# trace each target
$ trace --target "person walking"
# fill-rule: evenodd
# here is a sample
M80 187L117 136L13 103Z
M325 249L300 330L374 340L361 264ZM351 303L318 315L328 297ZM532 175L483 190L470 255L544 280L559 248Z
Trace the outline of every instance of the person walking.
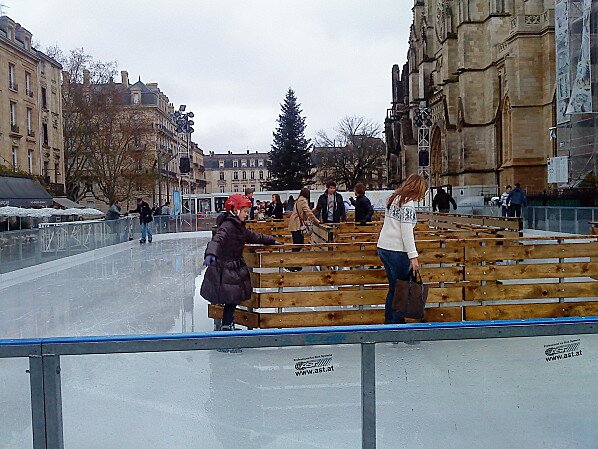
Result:
M311 209L309 204L310 200L310 191L305 187L301 189L298 199L294 204L294 209L290 215L288 228L291 233L293 244L304 244L304 236L300 229L304 223L310 222L313 224L319 224L320 220L315 216ZM301 267L289 267L288 271L294 272L303 270ZM292 252L298 252L302 249L299 247L292 249Z
M110 207L107 212L105 216L105 220L117 220L120 218L125 216L126 215L122 212L120 200L116 200Z
M279 194L272 194L272 202L266 207L265 215L270 218L275 219L282 220L284 212L283 205Z
M420 269L414 234L414 228L416 224L416 214L415 203L423 199L428 188L425 180L421 175L411 174L400 188L394 191L387 201L386 212L382 229L377 244L377 252L384 266L388 280L389 288L385 303L385 324L405 324L404 317L394 315L392 311L392 305L397 280L408 280L411 271L415 272Z
M326 191L319 197L314 213L314 215L319 218L321 213L321 221L324 223L338 223L346 221L346 213L343 199L341 195L336 192L336 184L333 180L326 183Z
M170 214L170 201L166 201L162 207L161 208L161 215L164 215L169 216Z
M220 331L234 331L234 313L237 305L251 298L252 290L250 273L243 257L243 251L245 243L271 245L276 244L275 238L269 235L254 232L246 228L246 224L252 204L250 199L246 196L241 194L232 194L225 203L226 212L217 217L217 230L212 239L208 244L204 257L204 264L207 268L200 291L201 296L211 303L225 306L223 314Z
M251 204L249 215L249 219L251 220L255 220L256 208L254 196L254 189L250 188L246 188L245 191L245 196L250 200Z
M146 202L141 198L137 198L137 208L128 212L133 213L139 214L140 223L141 227L141 236L140 243L143 244L146 242L146 236L148 242L152 244L152 220L153 222L152 210L147 202Z
M514 188L509 194L507 198L508 207L509 211L509 217L521 217L522 206L523 207L527 205L527 199L525 193L521 187L519 183L516 183Z
M286 211L288 212L292 212L294 208L295 200L293 196L294 195L290 195L287 201L287 206Z
M351 205L355 207L355 221L361 225L365 225L366 223L371 222L374 211L373 207L369 199L365 195L365 187L363 183L357 183L354 188L356 199L351 196L350 201Z
M508 198L512 188L510 185L507 185L505 190L501 195L499 201L500 204L502 209L502 216L507 218L508 214Z
M450 205L452 204L455 211L457 208L457 204L453 197L449 194L442 187L439 188L437 193L433 199L432 205L435 212L438 207L439 213L450 213Z

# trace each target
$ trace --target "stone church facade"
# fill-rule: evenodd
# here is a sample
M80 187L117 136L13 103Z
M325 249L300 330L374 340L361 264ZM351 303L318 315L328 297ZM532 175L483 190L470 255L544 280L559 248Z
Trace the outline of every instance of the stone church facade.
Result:
M530 191L540 191L546 187L547 159L555 153L548 129L555 126L555 81L554 0L415 0L409 44L408 60L401 72L398 66L393 67L393 106L387 113L386 133L391 171L398 182L417 170L417 129L412 126L415 108L424 100L432 111L431 146L430 157L432 184L499 186L501 190L508 184L519 183Z

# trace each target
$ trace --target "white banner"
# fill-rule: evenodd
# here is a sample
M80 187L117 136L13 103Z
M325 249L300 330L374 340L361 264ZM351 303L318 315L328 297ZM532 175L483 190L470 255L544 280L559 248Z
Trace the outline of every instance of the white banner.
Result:
M575 80L572 87L571 98L565 114L586 113L592 112L591 72L590 45L590 15L592 4L592 0L584 0L583 13L583 23L580 53L575 76Z
M569 102L570 92L571 88L570 83L570 56L569 15L569 0L559 0L555 7L555 33L557 81L556 97L557 107L557 124L568 122L570 120L566 113Z

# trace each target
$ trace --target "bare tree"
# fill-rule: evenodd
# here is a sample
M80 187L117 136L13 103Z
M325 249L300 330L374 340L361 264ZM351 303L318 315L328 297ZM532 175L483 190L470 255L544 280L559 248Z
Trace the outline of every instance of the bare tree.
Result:
M116 73L116 63L97 61L81 48L73 50L66 54L57 46L46 49L47 54L60 62L63 67L62 100L63 112L63 124L65 163L65 179L67 196L74 201L78 201L83 198L88 187L93 181L93 171L89 164L89 156L92 151L91 145L94 131L91 125L96 112L92 106L98 101L95 97L104 95L99 89L84 89L84 71L89 70L89 86L99 86L109 83Z
M129 106L127 101L128 93L125 88L113 83L109 83L100 87L101 94L92 96L93 100L91 105L94 111L91 123L92 130L90 146L92 150L87 153L87 166L92 172L94 185L102 195L95 197L111 205L115 200L129 198L135 190L151 190L155 184L158 175L155 169L155 157L147 148L146 140L152 126L138 106Z
M129 105L127 89L112 81L118 69L115 62L96 61L82 49L76 49L65 55L58 47L48 49L48 54L62 63L64 69L62 85L67 195L75 201L81 200L93 185L95 198L111 205L115 200L129 198L135 190L152 190L158 177L154 155L148 150L146 141L151 131L151 121L145 118L139 107Z
M351 189L359 182L366 184L371 183L373 174L383 172L386 161L386 153L384 143L380 137L381 133L380 125L364 117L346 116L337 124L335 138L331 139L323 130L319 131L315 139L316 147L327 147L327 169L329 176L346 189ZM377 184L381 184L382 181L378 175Z

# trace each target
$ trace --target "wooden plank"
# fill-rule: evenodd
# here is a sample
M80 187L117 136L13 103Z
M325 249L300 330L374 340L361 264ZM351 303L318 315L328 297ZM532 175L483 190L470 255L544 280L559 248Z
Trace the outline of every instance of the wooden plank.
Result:
M487 262L501 260L515 260L538 259L561 258L593 257L598 256L598 242L590 242L588 243L567 243L560 244L554 243L534 245L524 245L492 247L478 247L466 248L465 257L468 262Z
M366 249L368 250L346 251L312 251L290 252L266 253L261 253L261 268L269 268L307 266L327 266L354 267L363 265L376 266L383 265L378 256L376 249ZM463 258L464 254L462 248L452 248L438 249L421 249L419 259L421 264L454 263L463 263Z
M598 277L598 262L577 262L573 263L558 263L503 265L492 265L478 266L466 265L465 274L465 280L470 281L520 279L557 278L580 277Z
M575 317L576 316L594 316L598 315L598 302L587 301L587 302L555 303L547 303L541 304L535 303L508 305L480 306L468 306L464 308L464 316L466 320L471 321L494 320L508 320L517 319L540 318Z
M516 300L546 298L575 298L598 297L598 282L568 282L564 283L519 284L491 284L484 286L465 286L465 300L470 301L497 300Z
M260 314L256 312L250 312L243 309L238 308L235 312L235 323L248 327L256 328L260 328L259 318L260 320ZM218 305L208 304L208 318L222 319L223 311L223 307Z
M384 304L387 296L388 287L384 285L379 288L373 288L369 286L362 290L348 289L333 291L299 292L269 293L255 293L260 308L288 308L305 307L367 305ZM428 303L453 302L459 302L463 301L463 291L462 287L449 287L437 288L430 288L428 298Z
M340 270L342 271L328 270L309 272L279 273L251 273L259 277L259 282L252 284L258 288L305 287L320 286L357 285L385 283L387 281L385 270L381 269L366 269L362 270ZM427 268L421 271L424 282L456 282L462 280L463 276L463 267L440 267L436 268Z
M260 323L262 328L281 328L325 326L372 324L380 324L384 322L384 309L378 309L354 310L339 310L315 312L294 312L272 313L260 313ZM462 312L460 307L426 308L425 321L461 321Z

